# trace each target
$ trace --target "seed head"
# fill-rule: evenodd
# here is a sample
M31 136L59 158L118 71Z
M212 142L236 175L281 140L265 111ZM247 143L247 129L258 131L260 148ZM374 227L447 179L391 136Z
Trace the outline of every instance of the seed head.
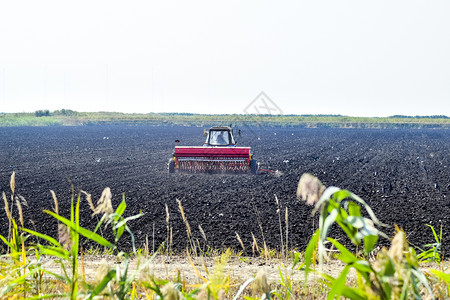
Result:
M58 224L58 240L65 250L70 251L72 244L70 232L69 228L66 225L62 224Z
M90 194L85 191L82 190L79 192L83 193L86 197L86 201L87 199L90 208L94 213L95 211L95 207L92 200L91 195L92 194Z
M2 196L2 197L4 201L4 206L5 206L4 208L9 221L11 222L12 218L11 213L9 209L8 201L5 193L3 191Z
M299 181L297 192L297 198L305 201L309 205L313 205L318 202L321 196L325 190L325 187L318 178L308 173L304 173L301 177Z
M174 284L169 282L162 287L161 292L164 297L164 299L169 300L176 300L183 299L183 297L177 288L176 288Z
M200 226L202 225L197 226L199 227L199 230L201 234L203 239L206 241L207 241L206 235L202 227Z
M169 225L170 217L168 206L169 205L165 204L166 216L166 221L167 225Z
M14 194L15 190L15 172L13 172L10 179L10 187L13 194Z
M55 193L53 190L50 190L50 191L52 195L52 197L54 201L54 206L55 204L54 210L57 215L59 215L58 201Z
M105 213L104 214L110 215L109 214L113 213L112 202L111 204L112 195L109 187L108 187L104 189L100 198L97 202L97 206L94 211L93 215Z
M100 282L101 282L108 273L110 269L110 268L106 260L104 259L103 259L96 270L95 277L95 282L99 283Z
M253 282L253 283L252 287L254 295L266 294L270 292L270 288L267 279L266 271L262 268L258 270L258 271Z
M20 222L23 228L24 224L23 213L22 206L20 202L16 196L16 204L18 207Z

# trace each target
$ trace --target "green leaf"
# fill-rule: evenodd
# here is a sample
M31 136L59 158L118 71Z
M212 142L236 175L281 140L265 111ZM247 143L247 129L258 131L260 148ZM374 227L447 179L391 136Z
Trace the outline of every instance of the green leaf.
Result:
M365 226L365 218L358 216L353 216L349 215L344 221L346 223L354 227L359 229Z
M280 284L283 286L285 286L285 283L283 275L279 266L278 265L278 269L281 281Z
M354 255L341 244L336 240L332 238L328 238L328 239L340 252L339 259L345 263L347 264L351 264L357 261L358 260L356 256Z
M340 189L340 190L333 194L333 199L339 202L341 202L347 198L349 198L351 194L348 190L342 189Z
M318 229L313 235L310 240L305 251L305 283L306 285L308 275L310 271L311 271L310 266L313 260L315 259L314 254L316 247L317 249L317 244L319 237L320 233L320 229Z
M8 242L6 238L5 238L1 235L0 234L0 239L11 249L13 249L14 248L12 244Z
M340 190L340 188L336 187L328 187L324 192L319 200L316 204L312 213L313 215L319 210L323 203L324 203L329 200L332 195L336 192Z
M348 207L349 215L352 216L361 216L361 209L359 205L351 201L348 202Z
M353 193L349 193L351 194L350 198L362 204L368 213L374 223L380 226L387 227L389 227L390 226L379 221L368 204L361 198L355 194Z
M40 254L43 255L48 255L61 258L66 260L69 259L69 252L61 247L52 247L40 245L37 246L40 248Z
M103 246L111 248L115 248L115 245L111 243L102 237L95 233L84 228L80 226L76 226L69 220L56 214L52 211L44 210L44 212L52 216L76 232L78 229L78 233L91 240Z
M127 206L124 198L117 208L115 212L116 215L121 216L125 210Z
M300 253L296 252L298 253L295 253L294 261L292 267L292 269L293 271L299 262L300 258Z
M321 232L320 241L323 243L325 241L329 231L332 225L335 221L339 211L339 209L333 209L323 223L321 230Z
M58 247L62 247L59 242L55 239L47 235L25 228L22 228L22 230L40 238L45 240L54 245Z
M350 269L350 265L346 265L344 269L339 276L333 283L331 287L331 289L327 297L328 300L330 300L335 299L333 298L339 299L345 286L347 275Z
M368 235L364 237L364 251L365 255L368 255L374 248L378 240L378 236L376 235Z
M428 227L430 227L433 233L433 235L435 239L436 243L440 243L440 241L434 228L432 225L427 224Z
M448 284L450 284L450 274L445 273L434 269L428 270L440 279L444 281Z
M342 292L341 292L344 297L354 300L366 300L368 297L365 296L364 292L355 288L350 288L346 286L344 286Z
M395 273L395 266L391 258L387 257L389 258L386 261L385 267L384 269L384 273L383 275L388 277L392 277Z
M116 270L110 270L104 277L100 283L95 287L90 296L89 299L94 299L92 298L100 294L111 280L115 278L116 274Z
M129 221L135 219L136 219L144 215L146 213L140 213L140 214L128 217L122 220L115 225L114 228L115 229L119 228L124 225Z
M358 273L362 275L366 280L370 281L370 274L375 273L371 266L369 262L365 260L359 260L357 261L350 266L353 266L358 272Z

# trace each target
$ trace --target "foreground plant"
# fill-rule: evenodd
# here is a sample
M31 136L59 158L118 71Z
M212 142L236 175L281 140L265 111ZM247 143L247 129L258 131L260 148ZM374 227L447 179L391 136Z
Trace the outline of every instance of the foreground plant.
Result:
M31 294L41 298L54 298L59 297L77 299L80 295L90 300L98 295L108 296L118 299L126 299L133 291L133 283L138 273L142 271L151 261L153 257L141 264L139 255L138 266L134 272L130 274L129 269L130 255L125 252L117 252L117 243L125 231L131 235L133 252L136 256L135 239L127 224L128 221L141 217L143 213L125 218L123 214L126 208L125 197L114 212L111 203L112 196L110 190L106 188L95 207L90 199L90 195L86 193L90 206L95 214L103 214L95 230L91 231L80 225L80 206L81 194L77 196L77 201L71 200L70 219L59 215L57 199L55 193L51 190L55 205L54 211L45 210L43 211L58 220L58 239L30 229L24 228L21 204L17 201L18 210L20 215L21 227L17 226L4 192L3 197L8 218L11 225L10 238L8 239L0 235L0 239L8 246L9 253L2 256L0 276L0 282L3 287L0 291L0 297L10 297L22 294L23 298ZM95 284L84 282L84 268L78 264L83 263L83 259L80 255L80 235L102 246L115 252L118 259L124 259L123 267L118 267L113 270L107 270L101 279ZM42 283L44 274L48 275L59 284L63 286L65 291L52 294L43 294ZM61 267L62 274L58 274L45 269L41 262L42 255L54 257ZM110 225L115 241L111 242L96 233L102 224ZM47 242L44 244L39 243L26 247L25 242L30 234ZM30 252L35 258L35 262L30 262L27 257ZM11 189L14 194L14 173L11 182Z
M396 228L396 234L392 241L390 249L382 248L374 262L369 261L369 254L374 248L379 236L386 237L387 236L374 226L385 227L376 217L371 209L364 200L349 191L340 189L336 187L330 187L321 193L320 198L316 203L313 213L320 211L319 222L319 228L314 234L307 247L305 254L305 269L306 277L312 271L311 265L315 257L315 251L318 251L320 271L322 271L323 257L328 253L324 243L329 242L339 251L337 258L345 264L344 269L336 279L328 274L320 273L326 283L331 289L328 295L328 299L338 298L342 296L354 299L406 299L410 297L419 298L425 295L434 299L432 290L425 274L419 267L419 263L417 255L413 248L409 247L404 230ZM338 241L328 236L332 224L337 224L358 250L363 242L363 250L353 253ZM347 284L352 281L348 276L351 269L356 270L356 286ZM363 217L361 213L362 206L370 218ZM310 192L302 191L306 195L310 195L316 192L317 188ZM310 186L300 182L299 186L306 188ZM306 178L311 181L311 176Z

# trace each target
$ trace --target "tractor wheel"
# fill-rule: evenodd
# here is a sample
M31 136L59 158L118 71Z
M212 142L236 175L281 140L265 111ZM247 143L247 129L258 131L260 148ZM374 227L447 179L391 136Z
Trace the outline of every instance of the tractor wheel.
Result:
M168 163L168 169L169 173L174 173L175 171L175 163L173 159L170 159Z
M252 159L250 163L250 169L252 174L257 175L258 173L258 167L259 167L256 159Z

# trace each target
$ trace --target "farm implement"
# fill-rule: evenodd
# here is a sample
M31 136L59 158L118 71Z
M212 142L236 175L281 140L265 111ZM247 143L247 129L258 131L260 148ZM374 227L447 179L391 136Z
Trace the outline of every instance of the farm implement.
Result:
M257 175L259 166L257 162L252 156L250 147L237 147L230 127L212 127L206 133L207 138L203 146L178 146L178 139L174 151L173 158L169 160L168 167L169 173L173 173L177 171L184 171L198 173L220 173L233 172L238 173L249 172Z

